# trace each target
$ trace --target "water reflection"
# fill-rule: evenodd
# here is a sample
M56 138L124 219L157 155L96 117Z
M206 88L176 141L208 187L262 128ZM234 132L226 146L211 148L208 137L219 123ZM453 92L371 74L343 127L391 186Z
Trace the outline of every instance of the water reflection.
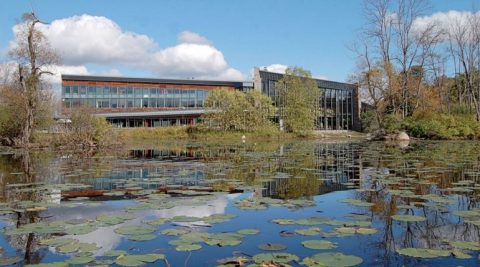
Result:
M473 142L414 142L407 147L378 143L329 143L313 141L296 141L284 143L248 143L215 145L187 144L151 149L136 149L123 151L91 152L84 154L69 152L56 153L46 152L0 154L0 200L20 209L20 204L25 202L58 204L77 203L74 209L63 207L16 212L4 216L3 226L20 227L26 224L52 220L93 219L99 214L120 212L133 203L138 196L134 194L104 198L103 193L111 190L135 192L144 190L165 191L179 188L205 192L243 190L255 192L251 195L221 194L201 205L179 205L174 208L138 211L135 219L125 223L134 225L146 220L184 216L204 217L209 215L226 213L238 197L316 200L317 204L327 199L332 199L321 211L327 216L338 218L350 213L366 215L371 218L372 226L379 230L377 234L359 241L352 238L339 239L338 243L357 241L364 247L369 248L367 265L416 265L415 259L401 256L397 253L398 248L413 247L448 249L450 240L480 242L480 228L451 213L456 210L479 209L478 196L480 185L480 144ZM9 236L1 246L9 253L20 252L26 263L41 263L49 256L59 260L66 257L39 245L39 241L52 235L25 234ZM102 248L93 254L98 257L107 251L129 243L124 237L113 232L116 226L98 228L89 234L74 236L81 242L94 242ZM70 189L52 187L41 191L28 190L46 184L84 184L92 187L72 190L78 196L95 193L97 197L78 201L67 200ZM339 196L353 198L374 204L367 208L350 207L338 203ZM396 214L420 215L427 219L423 222L398 222L390 217ZM479 252L473 252L474 259L466 262L452 260L432 261L430 265L449 263L473 265ZM315 216L319 208L302 211L303 217ZM272 215L266 211L256 216L272 219ZM348 252L355 254L361 248L353 246ZM19 191L11 184L24 184ZM441 200L429 198L423 196L440 196ZM334 192L326 197L320 195ZM298 253L307 253L299 248Z

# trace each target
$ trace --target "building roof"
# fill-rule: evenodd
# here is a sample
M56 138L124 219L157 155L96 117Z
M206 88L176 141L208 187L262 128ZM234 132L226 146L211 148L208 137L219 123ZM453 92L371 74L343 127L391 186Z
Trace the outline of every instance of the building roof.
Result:
M317 83L318 87L322 88L333 89L351 89L355 90L357 87L357 85L348 83L339 82L314 78L314 79ZM281 73L271 72L263 70L259 70L261 78L263 79L272 80L279 80L285 75Z
M170 79L148 78L141 78L119 77L98 76L82 75L70 75L62 74L61 76L62 80L85 81L111 82L139 83L162 84L177 84L200 85L205 85L228 86L232 86L237 88L241 88L245 86L251 86L252 82L246 81L220 81L206 80L184 79Z

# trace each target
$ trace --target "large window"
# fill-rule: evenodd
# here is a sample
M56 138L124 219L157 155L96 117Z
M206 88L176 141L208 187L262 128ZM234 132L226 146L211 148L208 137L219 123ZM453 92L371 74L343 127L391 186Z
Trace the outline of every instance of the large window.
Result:
M208 90L197 88L186 89L172 88L144 88L140 87L114 86L62 86L62 93L65 107L89 106L97 108L122 109L127 108L203 108L205 100L208 96ZM85 101L80 101L83 97Z

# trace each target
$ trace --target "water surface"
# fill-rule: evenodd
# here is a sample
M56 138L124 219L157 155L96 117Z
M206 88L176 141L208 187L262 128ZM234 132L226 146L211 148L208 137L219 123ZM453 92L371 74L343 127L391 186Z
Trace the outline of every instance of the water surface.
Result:
M125 264L121 258L136 255L155 254L145 265L157 266L215 266L224 263L261 264L261 253L282 253L274 260L279 267L291 256L294 260L287 263L292 266L315 265L312 256L319 253L342 253L361 266L459 266L480 266L480 208L477 202L480 188L480 142L414 142L406 147L377 142L373 143L309 141L292 141L283 143L264 142L215 144L190 143L170 144L153 148L131 148L104 152L59 152L1 153L0 158L0 221L3 232L0 237L3 254L0 263L21 266L29 264L76 261L78 265ZM321 240L319 249L313 249L307 240ZM284 248L277 251L264 250L266 242L268 248Z

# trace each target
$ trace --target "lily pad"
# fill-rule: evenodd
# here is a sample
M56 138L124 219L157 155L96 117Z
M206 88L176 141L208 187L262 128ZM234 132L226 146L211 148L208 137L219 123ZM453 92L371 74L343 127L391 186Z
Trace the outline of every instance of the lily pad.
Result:
M147 263L151 263L155 262L158 260L166 259L164 254L144 254L142 255L120 255L115 261L115 263L121 266L126 266L131 267L142 266Z
M474 242L456 241L453 241L449 242L452 247L459 249L469 250L473 250L477 251L480 250L480 245L478 242Z
M286 249L287 247L286 245L278 243L264 243L259 245L258 244L258 248L263 249L261 250L273 251L277 251Z
M82 257L76 256L66 261L69 262L67 263L74 265L81 265L89 263L95 260L94 258L90 257Z
M301 263L310 267L322 266L343 267L353 266L361 264L363 261L363 259L359 257L351 255L347 255L342 253L330 253L319 253L314 255L310 257L305 258Z
M300 259L296 255L288 253L261 253L256 255L252 258L254 262L258 264L267 263L277 263L284 264L288 263L292 261L297 261Z
M338 246L334 243L330 241L326 240L307 240L302 242L302 245L307 248L314 249L322 250L325 249L332 249L337 247Z
M128 239L134 241L148 241L152 240L156 238L156 235L150 234L142 234L138 235L132 235L128 236Z
M116 228L114 231L115 233L125 235L144 235L153 233L156 230L154 229L149 227L137 226L123 226Z
M410 222L421 222L426 220L426 218L422 216L412 215L394 215L393 214L392 219L399 221Z
M182 244L177 246L176 245L176 250L179 251L193 251L198 250L202 248L202 246L198 244Z
M423 258L447 257L451 255L451 252L447 250L428 249L420 248L403 248L403 249L396 250L399 254L412 257Z
M240 229L242 230L238 230L237 233L244 235L255 235L259 233L260 231L257 229Z
M309 236L318 235L322 233L322 230L320 228L316 227L310 227L312 228L299 229L295 230L295 233L306 236Z
M12 265L19 262L23 260L23 258L16 256L9 256L7 257L0 257L0 266L3 266Z
M161 231L161 234L171 236L177 236L189 233L189 231L187 230L182 229L170 228L171 229L166 229Z

